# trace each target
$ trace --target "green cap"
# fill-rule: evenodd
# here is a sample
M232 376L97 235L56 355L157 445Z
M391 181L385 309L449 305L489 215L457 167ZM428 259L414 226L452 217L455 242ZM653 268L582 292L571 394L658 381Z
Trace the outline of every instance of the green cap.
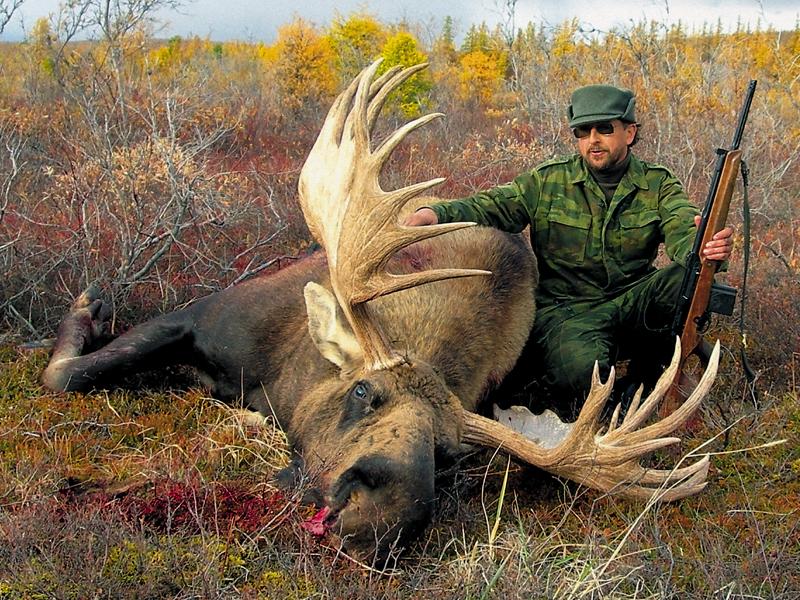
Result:
M632 90L606 85L590 85L576 89L573 93L567 113L570 127L576 127L584 124L619 119L629 122L635 122L635 98Z

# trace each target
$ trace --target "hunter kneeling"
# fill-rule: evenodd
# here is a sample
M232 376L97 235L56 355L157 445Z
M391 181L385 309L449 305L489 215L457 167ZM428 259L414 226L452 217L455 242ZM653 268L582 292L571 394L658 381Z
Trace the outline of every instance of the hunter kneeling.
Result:
M435 203L406 217L404 225L417 226L469 220L511 232L520 232L529 224L531 243L539 264L540 278L537 294L537 312L527 355L536 357L525 365L530 381L536 381L536 400L572 419L583 404L596 360L603 378L618 359L631 359L627 376L616 385L617 395L623 399L639 382L651 387L673 354L674 340L671 331L676 302L700 218L680 183L667 168L638 159L630 150L637 141L640 126L635 117L635 100L633 92L608 85L590 85L574 91L567 113L577 146L577 153L551 159L516 177L512 182L463 199ZM703 259L723 262L730 257L733 231L728 226L715 234L703 249ZM673 263L658 270L653 264L661 242Z

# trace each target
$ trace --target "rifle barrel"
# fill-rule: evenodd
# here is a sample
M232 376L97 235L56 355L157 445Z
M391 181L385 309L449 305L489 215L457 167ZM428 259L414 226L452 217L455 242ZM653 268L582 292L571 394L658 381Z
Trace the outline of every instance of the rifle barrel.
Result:
M739 148L743 135L745 125L755 92L757 80L751 80L748 86L748 88L742 108L740 112L737 126L732 143L731 150L735 150Z

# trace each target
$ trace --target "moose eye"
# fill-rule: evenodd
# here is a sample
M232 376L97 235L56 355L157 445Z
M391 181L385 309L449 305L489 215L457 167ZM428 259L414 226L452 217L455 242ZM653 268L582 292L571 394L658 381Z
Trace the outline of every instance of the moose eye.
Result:
M377 409L383 402L381 397L369 382L363 381L358 381L351 389L349 394L354 403L354 407L362 407L357 409L359 411L366 407L368 411Z
M370 384L366 382L360 381L353 386L351 393L351 397L356 400L363 403L367 401L372 394L372 388Z

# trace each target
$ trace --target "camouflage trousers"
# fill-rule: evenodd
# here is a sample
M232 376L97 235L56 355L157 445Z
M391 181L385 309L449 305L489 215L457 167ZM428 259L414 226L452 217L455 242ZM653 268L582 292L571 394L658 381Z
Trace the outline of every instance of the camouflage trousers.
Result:
M666 267L657 270L619 296L606 300L553 305L538 311L529 343L528 355L534 366L531 373L536 381L537 405L549 405L565 416L575 416L582 405L589 388L595 361L599 364L600 374L604 381L615 362L630 359L626 376L615 385L615 395L619 396L643 383L646 388L653 385L673 354L674 340L670 332L684 269L675 262Z

